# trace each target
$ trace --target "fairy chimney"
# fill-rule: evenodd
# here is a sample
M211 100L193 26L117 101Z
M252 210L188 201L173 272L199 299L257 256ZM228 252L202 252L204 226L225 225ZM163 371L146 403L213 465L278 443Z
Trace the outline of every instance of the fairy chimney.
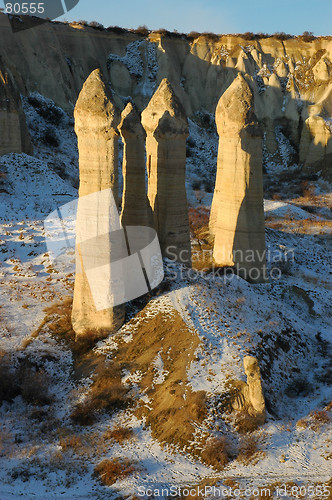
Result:
M188 121L183 107L167 79L163 79L150 101L147 107L142 114L142 124L147 134L146 143L147 166L148 174L148 197L152 209L155 227L157 231L163 255L173 260L189 265L191 264L191 251L187 201L185 185L186 150L186 139L188 135Z
M142 226L153 227L153 220L151 208L147 197L145 181L145 139L146 135L141 123L140 118L135 108L132 103L128 103L121 115L121 120L118 128L124 144L122 172L123 170L123 190L122 201L121 222L123 226Z
M76 134L78 139L80 184L76 224L76 268L72 318L72 324L78 340L92 337L101 338L117 330L124 321L124 305L113 306L115 280L111 270L111 260L122 256L122 243L112 237L115 231L121 228L117 208L118 180L117 176L118 162L118 139L116 128L119 122L119 114L113 102L111 93L103 79L101 71L98 69L92 72L84 84L77 101L74 113Z
M258 283L266 281L266 261L263 198L262 163L262 134L254 110L254 102L253 95L245 79L240 73L235 80L221 97L216 110L216 123L219 136L219 142L216 185L211 209L210 222L210 231L214 237L214 247L213 256L216 264L223 267L234 266L237 274L250 282Z

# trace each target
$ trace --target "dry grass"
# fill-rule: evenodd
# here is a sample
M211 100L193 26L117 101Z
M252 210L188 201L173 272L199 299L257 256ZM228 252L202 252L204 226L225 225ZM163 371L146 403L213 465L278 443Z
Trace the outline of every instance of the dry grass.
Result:
M309 415L309 417L305 417L297 421L296 426L299 428L309 428L314 431L319 431L320 427L331 422L331 417L329 413L330 406L328 405L326 409L322 410L318 410L312 411Z
M328 220L314 220L310 218L298 220L291 217L278 218L270 216L265 218L266 227L274 229L282 230L286 232L290 231L295 232L299 234L309 234L313 233L318 234L324 234L332 229L332 221Z
M213 466L216 470L221 470L229 463L230 459L230 444L225 436L221 436L209 439L206 444L202 451L201 456L204 462L208 465Z
M35 405L46 405L51 403L52 399L49 393L50 380L48 376L43 370L39 370L30 362L28 358L19 359L19 366L13 368L12 360L8 354L3 351L0 354L0 404L4 401L12 402L14 398L20 395L27 403Z
M125 441L129 440L133 437L133 433L132 429L127 428L118 426L113 429L105 432L103 437L107 440L110 439L115 441L121 444Z
M204 421L206 413L205 391L193 392L187 382L187 372L194 357L200 341L197 333L189 328L175 309L169 311L167 315L161 312L154 315L149 315L149 304L145 310L141 311L128 326L133 334L133 341L127 343L120 339L116 356L117 361L121 364L126 364L127 370L134 372L138 370L143 375L138 384L142 393L148 394L150 400L149 407L142 401L135 413L138 418L145 418L154 438L181 447L188 447L188 442L192 441L195 423ZM152 362L161 353L163 361L165 376L162 383L154 384L156 370Z
M121 381L121 367L116 363L111 363L96 370L93 376L93 382L84 401L76 406L71 414L72 421L81 425L91 425L96 419L98 413L103 411L111 414L120 409L124 408L128 405L129 401L127 394L129 389L123 385Z
M241 411L236 412L235 417L235 422L234 422L236 430L241 434L245 434L250 433L257 429L259 425L256 418L248 414L246 411L243 410Z
M327 411L325 410L316 410L310 413L311 416L314 421L323 424L329 423L331 420L331 419Z
M257 438L251 435L243 436L240 441L239 448L239 452L237 458L238 461L246 465L252 462L256 463L259 457L262 453L259 447L259 442Z
M22 349L25 349L34 339L38 337L40 333L47 332L54 336L57 340L64 341L67 343L73 354L74 360L80 359L94 347L99 338L98 334L95 332L86 332L86 338L75 340L75 333L72 327L71 319L72 305L72 296L65 298L62 302L56 303L44 309L46 314L44 319L36 330L27 338L22 341Z
M296 427L305 429L306 428L309 426L309 423L307 419L303 418L301 419L299 419L296 424Z
M116 458L111 460L106 459L101 462L96 466L95 466L93 475L98 478L101 483L106 486L109 486L115 483L118 479L123 479L138 470L137 464L127 459Z
M74 434L70 435L60 436L59 441L59 443L61 447L63 452L73 451L77 453L83 446L83 441L82 436Z
M30 366L20 368L19 370L18 377L22 396L24 400L28 403L36 405L46 405L50 404L52 399L49 394L49 388L50 382L46 373L42 371L35 372Z
M311 420L310 427L313 431L319 431L322 425L323 425L327 424L331 422L331 420L330 416L326 410L315 410L310 413Z

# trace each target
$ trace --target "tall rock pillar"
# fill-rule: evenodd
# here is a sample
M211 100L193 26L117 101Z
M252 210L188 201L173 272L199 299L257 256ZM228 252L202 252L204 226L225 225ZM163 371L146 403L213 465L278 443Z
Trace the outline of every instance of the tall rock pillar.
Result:
M146 192L145 179L145 140L146 134L141 124L139 116L132 103L128 103L121 115L121 120L118 128L124 143L123 160L123 190L122 203L121 222L123 226L140 226L153 227L153 219L151 209Z
M114 238L114 231L121 228L117 209L118 189L118 139L116 128L119 122L119 114L113 102L111 93L103 80L102 73L98 69L92 72L84 84L77 101L74 113L75 129L78 139L80 182L76 226L76 269L74 295L72 314L72 323L77 339L93 337L98 338L104 337L118 329L124 321L124 305L113 306L114 292L114 277L111 270L111 261L122 256L121 243L118 238ZM122 231L117 231L119 236Z
M235 272L246 280L257 283L266 281L266 261L263 198L262 163L262 134L254 110L254 99L249 86L240 73L235 80L221 97L216 110L216 123L219 136L219 144L216 185L212 204L210 222L210 230L215 239L213 255L215 263L220 266L235 266Z
M186 144L186 138L188 134L188 122L183 106L175 94L168 80L164 78L142 114L142 124L147 134L146 147L148 178L148 197L152 209L155 227L157 231L163 255L177 261L191 265L191 252L187 202L185 186Z

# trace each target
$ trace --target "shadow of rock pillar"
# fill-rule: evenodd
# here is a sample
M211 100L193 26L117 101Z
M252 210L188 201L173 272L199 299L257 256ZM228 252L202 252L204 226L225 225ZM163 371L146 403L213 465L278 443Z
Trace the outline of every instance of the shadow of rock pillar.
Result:
M124 143L123 160L123 190L122 203L121 222L123 226L140 226L153 227L153 218L151 209L146 192L145 179L145 140L146 134L141 124L139 116L132 103L128 103L121 115L121 120L118 128Z

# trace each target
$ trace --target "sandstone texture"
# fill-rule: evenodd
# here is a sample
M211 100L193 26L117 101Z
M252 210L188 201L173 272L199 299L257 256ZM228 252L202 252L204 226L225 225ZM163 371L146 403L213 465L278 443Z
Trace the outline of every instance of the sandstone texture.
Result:
M257 359L252 356L245 356L243 361L244 365L245 372L247 377L247 386L245 390L245 400L247 404L248 413L256 418L259 424L264 423L266 417L265 402L263 392L259 365Z
M114 277L111 272L111 259L122 258L125 244L121 239L112 239L112 233L120 228L117 206L118 137L115 129L119 122L119 114L112 101L112 96L105 84L100 70L94 70L84 84L75 108L75 130L78 138L80 181L76 226L76 268L72 322L77 339L106 336L120 327L124 318L124 306L113 307L114 286Z
M214 237L214 246L213 257L217 265L224 266L235 266L237 274L252 282L260 282L265 281L264 275L265 261L265 240L263 198L262 165L262 134L254 110L254 99L250 88L244 77L240 74L220 99L216 111L216 121L219 138L219 144L216 185L211 209L210 230Z
M185 184L186 146L186 139L188 135L188 121L183 107L167 79L163 79L147 107L142 114L142 123L147 135L146 142L146 150L148 177L148 196L154 219L154 225L158 235L163 255L183 263L190 265L191 261L191 252L187 202Z
M247 379L247 382L238 380L233 382L235 390L231 402L231 407L233 410L245 412L255 419L258 425L262 425L265 421L266 415L265 401L262 386L261 376L258 361L254 356L245 356L243 360L244 368Z
M118 203L118 134L117 129L120 119L120 114L113 100L112 94L104 80L100 69L95 69L84 84L76 104L74 113L75 123L75 130L78 140L79 158L80 178L79 195L82 196L105 189L112 189L116 203Z
M300 142L300 163L303 164L303 171L308 174L320 171L327 179L332 180L332 84L330 84L322 97L316 104L307 107L307 113L310 115L305 119L304 128Z
M145 132L141 124L139 115L132 103L128 103L121 115L121 120L118 128L120 132L124 145L123 156L123 165L122 169L123 175L123 190L122 201L121 222L123 226L142 226L153 227L153 220L151 208L148 199L146 191L145 178L146 167L145 162Z

